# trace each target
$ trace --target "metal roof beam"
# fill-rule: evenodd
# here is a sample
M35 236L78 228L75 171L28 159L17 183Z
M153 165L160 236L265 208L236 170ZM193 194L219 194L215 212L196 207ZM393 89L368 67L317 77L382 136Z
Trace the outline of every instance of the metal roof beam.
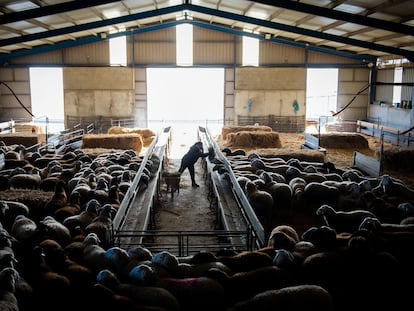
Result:
M65 35L72 33L113 25L132 21L147 18L158 16L163 14L167 14L176 12L180 12L189 8L187 5L179 5L138 13L104 20L83 24L66 27L64 28L54 29L42 32L24 35L18 37L14 37L0 40L0 47L20 43L52 37L56 36Z
M318 6L311 5L295 1L287 0L280 0L276 1L272 0L255 0L255 2L275 7L279 7L304 13L316 15L357 24L375 28L404 34L413 36L414 32L414 27L407 25L369 17L349 13L340 11Z
M181 24L191 24L197 27L223 32L239 36L247 36L259 39L260 40L264 40L264 35L249 33L232 28L216 25L210 23L192 20L179 20L177 21L167 22L159 24L112 34L108 34L105 40L120 36L131 35L150 32L168 28ZM70 41L61 42L53 45L46 45L24 50L17 51L12 53L0 53L0 64L14 58L49 52L56 50L73 47L81 45L94 43L104 40L98 36L92 36ZM365 55L359 55L347 52L334 50L332 49L308 45L304 43L296 42L278 38L274 38L265 41L301 48L304 48L308 50L358 60L364 62L371 61L375 61L375 57Z
M4 24L16 22L40 17L55 14L64 13L70 11L87 8L100 5L116 2L120 2L120 0L74 0L76 1L71 1L57 4L44 6L39 8L9 13L5 14L0 17L0 24Z
M302 28L250 17L194 5L190 4L182 4L173 6L134 14L85 24L77 25L59 29L55 29L39 33L23 35L18 37L9 38L0 40L0 47L10 45L62 35L126 22L177 12L187 10L220 17L236 21L239 21L269 28L313 37L365 48L403 56L414 62L414 52L389 46L344 37Z
M334 35L328 33L320 32L312 30L269 21L236 14L193 5L188 5L187 9L191 11L195 11L200 13L209 14L236 21L248 23L265 27L308 36L332 41L379 51L385 52L391 54L402 55L414 63L414 52L403 49L395 48L390 46L382 45L370 42Z

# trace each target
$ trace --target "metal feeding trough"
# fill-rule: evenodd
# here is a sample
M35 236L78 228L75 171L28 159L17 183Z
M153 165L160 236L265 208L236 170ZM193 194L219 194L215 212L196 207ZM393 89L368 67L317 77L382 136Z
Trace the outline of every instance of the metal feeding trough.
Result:
M171 193L172 198L173 197L175 192L179 193L180 185L180 180L181 174L178 172L170 172L164 171L163 173L162 171L162 176L166 184L167 188L167 193Z

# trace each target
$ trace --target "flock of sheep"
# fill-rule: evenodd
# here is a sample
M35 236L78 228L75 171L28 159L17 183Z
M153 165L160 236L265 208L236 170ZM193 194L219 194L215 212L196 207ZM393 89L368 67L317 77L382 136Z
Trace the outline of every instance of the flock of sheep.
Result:
M27 152L20 146L2 146L2 154L16 167L3 169L0 173L1 192L19 188L40 189L50 194L50 200L31 205L15 201L0 199L0 310L109 310L142 311L221 310L225 311L258 310L381 310L398 309L410 303L410 288L402 280L410 281L413 277L414 241L413 206L414 192L398 180L386 175L376 178L368 177L355 170L340 171L328 163L309 163L295 159L263 158L255 154L227 156L242 188L266 231L269 244L258 250L239 252L223 249L215 253L205 251L188 257L177 257L166 251L154 253L142 246L135 246L125 249L110 244L111 222L123 197L140 166L140 157L131 150L94 157L88 156L80 150L67 150L62 156ZM154 164L150 161L141 178L144 185L153 176ZM225 179L228 173L218 162L215 171Z

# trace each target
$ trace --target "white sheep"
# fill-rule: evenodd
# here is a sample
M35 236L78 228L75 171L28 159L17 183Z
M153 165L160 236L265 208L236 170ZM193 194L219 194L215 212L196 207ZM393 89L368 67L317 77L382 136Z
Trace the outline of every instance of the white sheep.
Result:
M10 234L17 240L22 243L30 243L34 242L35 238L38 237L38 227L35 221L24 215L18 215L12 225Z
M11 227L15 219L18 215L23 215L27 217L29 216L29 207L25 204L20 202L14 201L4 200L0 200L0 222L2 223L6 230L11 230Z
M71 233L69 229L64 225L51 216L45 216L42 220L38 222L38 226L39 234L41 234L43 238L48 238L57 241L63 248L71 242Z

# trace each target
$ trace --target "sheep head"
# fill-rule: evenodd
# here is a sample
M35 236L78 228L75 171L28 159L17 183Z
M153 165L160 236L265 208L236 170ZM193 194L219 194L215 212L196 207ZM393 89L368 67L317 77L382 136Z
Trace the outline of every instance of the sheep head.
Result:
M364 230L362 229L369 230L376 230L381 228L381 223L378 218L370 217L366 217L361 223L359 227L360 230Z

